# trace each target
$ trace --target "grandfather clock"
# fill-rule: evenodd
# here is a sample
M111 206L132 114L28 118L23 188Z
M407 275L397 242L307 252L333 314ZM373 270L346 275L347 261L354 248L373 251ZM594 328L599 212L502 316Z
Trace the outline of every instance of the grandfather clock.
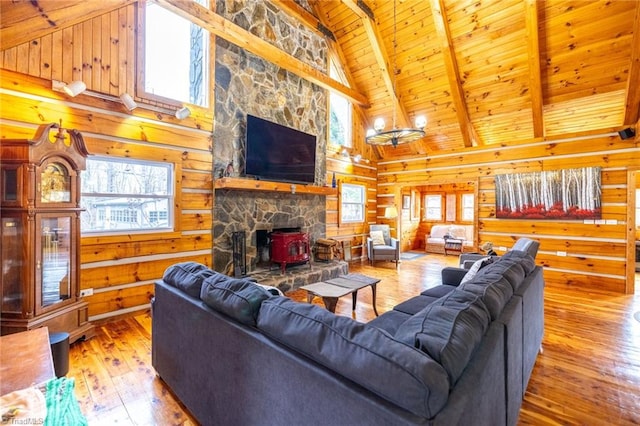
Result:
M80 171L85 169L87 150L81 134L75 130L67 131L56 123L39 126L34 139L0 139L0 185L1 191L0 210L1 234L0 265L2 269L1 294L2 293L0 327L2 335L45 326L52 332L69 332L70 342L94 336L94 327L88 320L88 304L79 297L80 271L79 263L80 227Z

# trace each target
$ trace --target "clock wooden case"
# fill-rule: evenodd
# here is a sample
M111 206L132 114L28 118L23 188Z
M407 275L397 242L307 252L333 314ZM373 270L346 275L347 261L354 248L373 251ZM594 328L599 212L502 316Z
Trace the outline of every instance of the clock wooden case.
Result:
M79 297L80 269L80 171L84 170L88 153L81 134L75 130L67 131L56 123L39 126L33 139L4 139L0 141L0 185L1 191L0 210L1 234L0 265L2 269L1 334L7 334L47 326L51 332L64 331L70 333L70 342L94 336L94 327L88 320L88 304Z

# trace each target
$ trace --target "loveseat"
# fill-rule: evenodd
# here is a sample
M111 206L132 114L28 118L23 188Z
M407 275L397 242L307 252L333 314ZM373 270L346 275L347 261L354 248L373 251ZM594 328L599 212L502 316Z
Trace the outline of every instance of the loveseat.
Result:
M488 425L515 424L526 383L524 374L534 361L525 355L529 347L540 348L541 332L530 333L529 324L542 322L542 271L525 252L512 251L476 273L475 277L460 285L443 284L417 295L366 324L331 313L317 305L296 302L274 294L250 281L226 277L197 264L178 264L168 268L162 280L155 283L155 295L152 305L152 363L158 374L201 424L208 425L385 425L422 424L445 425L463 424ZM524 304L529 304L527 317L523 316Z
M425 251L428 253L432 253L445 254L445 245L446 237L462 240L462 252L472 250L474 245L474 229L473 225L452 224L439 224L431 226L430 233L425 237Z

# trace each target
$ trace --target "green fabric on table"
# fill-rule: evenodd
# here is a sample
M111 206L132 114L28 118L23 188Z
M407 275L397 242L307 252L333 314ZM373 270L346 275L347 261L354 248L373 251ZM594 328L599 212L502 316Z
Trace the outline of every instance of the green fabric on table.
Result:
M46 399L47 415L45 421L45 426L84 426L88 424L83 414L82 414L74 393L75 382L74 379L68 379L64 377L50 380L46 384L45 401Z

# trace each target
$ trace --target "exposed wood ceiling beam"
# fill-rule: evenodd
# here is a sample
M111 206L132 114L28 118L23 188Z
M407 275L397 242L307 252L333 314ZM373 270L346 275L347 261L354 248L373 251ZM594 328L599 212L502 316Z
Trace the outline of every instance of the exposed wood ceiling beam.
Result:
M397 113L396 122L397 127L407 127L409 121L406 112L397 95L394 83L394 77L392 73L397 70L391 70L391 61L385 49L383 40L372 18L361 8L356 0L342 0L342 2L354 12L360 19L367 36L370 46L374 54L376 62L380 70L380 74L385 86L387 92L391 95L393 104Z
M525 9L526 31L529 70L529 93L531 100L531 104L534 138L544 137L544 126L543 105L541 75L539 40L537 0L525 0Z
M41 37L54 31L63 29L79 23L110 12L133 2L135 0L113 0L96 2L83 0L71 0L67 1L53 0L41 0L37 1L0 1L0 38L3 50L5 50Z
M634 125L640 118L640 2L636 3L632 42L631 47L631 57L629 73L627 82L626 93L625 112L623 125Z
M216 35L236 45L321 87L328 90L339 93L355 103L363 107L368 107L369 103L365 96L335 81L323 73L254 35L193 1L189 0L157 0L158 4Z
M472 124L469 116L460 78L459 71L450 33L445 14L443 0L430 0L431 8L437 35L440 41L453 101L460 126L465 148L480 144L480 141Z

